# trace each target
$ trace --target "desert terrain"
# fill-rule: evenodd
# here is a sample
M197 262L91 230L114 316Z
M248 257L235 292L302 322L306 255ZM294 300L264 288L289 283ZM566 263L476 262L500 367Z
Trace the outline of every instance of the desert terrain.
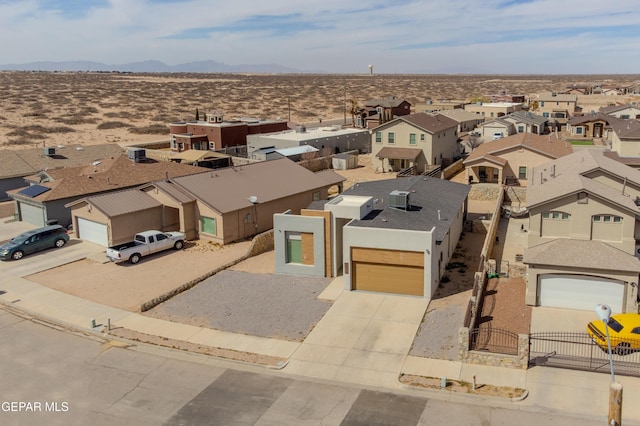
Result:
M541 92L565 90L569 84L599 83L629 85L640 78L636 75L360 75L326 75L178 74L77 73L67 72L0 72L0 146L11 149L77 144L117 143L125 145L168 139L168 122L195 120L196 109L202 114L211 111L222 111L226 119L245 117L286 120L293 123L316 122L320 120L341 119L350 124L351 116L346 112L352 98L362 107L367 99L391 96L407 99L413 106L413 112L421 112L426 99L456 99L465 100L502 91L529 97ZM591 96L578 98L586 112L607 104L626 103L637 99L627 96Z

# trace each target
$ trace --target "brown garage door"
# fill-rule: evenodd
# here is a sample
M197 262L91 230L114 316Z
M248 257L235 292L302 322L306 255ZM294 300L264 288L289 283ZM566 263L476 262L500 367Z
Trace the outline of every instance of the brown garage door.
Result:
M424 296L424 255L420 252L414 252L361 248L352 248L351 257L353 264L352 279L353 289L380 292Z
M390 293L424 296L423 268L400 265L368 264L370 263L355 262L353 265L353 275L354 289Z

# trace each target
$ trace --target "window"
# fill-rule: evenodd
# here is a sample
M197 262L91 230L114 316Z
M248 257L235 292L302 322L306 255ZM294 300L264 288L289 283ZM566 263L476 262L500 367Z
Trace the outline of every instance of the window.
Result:
M202 232L214 235L217 235L216 222L215 218L211 218L202 216L200 219L200 229Z
M420 139L421 141L425 141L425 135L426 134L422 133Z
M490 117L494 117L494 112L491 112L490 115Z
M388 143L390 144L394 144L395 142L395 134L393 132L389 132L388 135Z
M548 220L561 221L566 221L570 220L571 215L568 213L566 213L558 211L548 211L542 213L542 219Z
M381 143L382 141L382 132L376 132L375 141L377 143Z
M576 130L576 134L583 134L583 128L581 127L577 127Z
M518 133L522 133L526 130L524 130L524 125L519 125L518 128Z
M519 179L527 179L527 167L525 166L519 166Z
M544 107L545 106L545 102L543 101L540 102L540 107Z
M630 115L628 114L623 114L619 116L621 117L619 118L624 119L630 119Z
M158 241L162 241L167 239L168 238L166 234L157 234L156 236L156 240Z
M543 114L542 114L544 118L549 118L550 115L549 112L543 112Z
M412 133L408 136L410 136L409 143L411 145L415 145L416 143L416 134Z
M592 217L592 221L595 222L601 222L601 216L599 215L595 215L593 216Z
M613 223L621 223L622 219L622 217L617 216L613 216Z
M298 232L286 232L286 263L302 263L302 243L301 234Z

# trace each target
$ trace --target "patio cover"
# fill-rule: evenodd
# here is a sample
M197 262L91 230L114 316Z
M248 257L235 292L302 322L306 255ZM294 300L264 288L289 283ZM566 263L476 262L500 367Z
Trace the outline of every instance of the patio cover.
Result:
M415 161L422 151L421 149L413 148L402 148L384 147L378 152L377 157L381 159L387 158L388 159L393 159L410 160Z

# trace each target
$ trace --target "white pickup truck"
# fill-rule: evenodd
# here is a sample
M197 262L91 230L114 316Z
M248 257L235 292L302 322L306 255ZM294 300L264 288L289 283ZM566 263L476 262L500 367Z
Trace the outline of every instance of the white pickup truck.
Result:
M113 262L119 262L128 261L133 264L137 264L143 256L173 248L180 251L184 246L185 234L180 232L163 232L154 230L150 230L136 234L133 241L108 248L105 255Z

